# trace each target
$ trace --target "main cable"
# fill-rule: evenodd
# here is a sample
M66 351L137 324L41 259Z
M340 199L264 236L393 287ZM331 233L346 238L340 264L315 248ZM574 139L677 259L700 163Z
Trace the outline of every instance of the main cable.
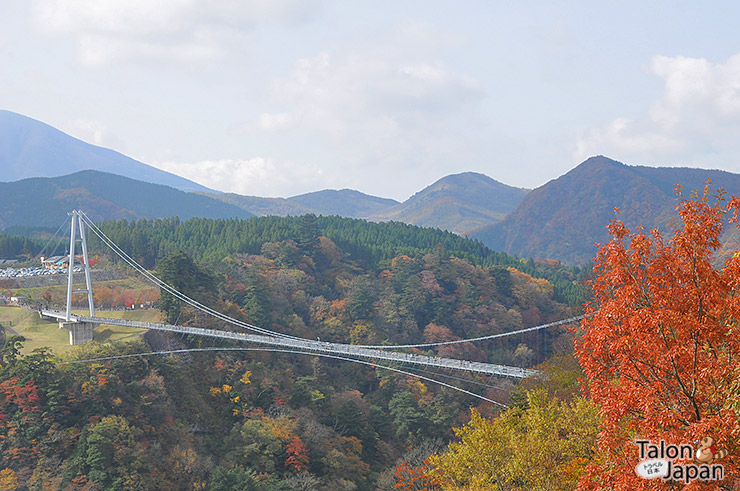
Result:
M112 250L128 264L158 286L182 301L191 306L230 324L273 337L294 339L309 342L317 342L313 340L281 333L247 323L221 313L204 305L181 293L149 272L129 256L90 220L84 212L78 210L82 219L98 237ZM475 342L494 339L516 335L569 323L583 319L586 315L581 315L553 322L509 332L457 340L428 343L385 345L349 345L358 348L381 349L422 348Z
M259 327L243 321L230 317L200 303L177 290L148 271L127 254L88 218L84 212L79 211L81 218L90 228L100 240L128 264L154 284L172 295L187 304L210 315L230 324L273 337L286 338L298 340L304 340L306 339Z

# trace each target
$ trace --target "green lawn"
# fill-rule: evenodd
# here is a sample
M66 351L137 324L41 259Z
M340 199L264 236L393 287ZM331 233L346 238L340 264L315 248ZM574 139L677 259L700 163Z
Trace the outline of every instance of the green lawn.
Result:
M44 347L50 349L55 353L63 353L73 348L69 343L69 334L67 330L59 328L57 321L42 320L36 312L17 307L0 306L0 324L11 327L26 338L23 352L28 353L35 349ZM103 325L95 328L93 336L94 342L104 343L112 341L122 341L133 340L142 334L145 330L118 326L107 326ZM159 322L161 314L158 310L150 309L146 310L124 311L97 311L95 316L150 322ZM74 311L82 315L90 315L85 311Z

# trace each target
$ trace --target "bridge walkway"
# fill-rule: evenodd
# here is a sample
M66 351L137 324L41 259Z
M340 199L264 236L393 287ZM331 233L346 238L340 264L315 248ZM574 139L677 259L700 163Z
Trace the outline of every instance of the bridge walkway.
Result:
M504 377L523 378L537 374L535 370L516 367L409 353L402 353L378 349L366 348L345 344L261 335L219 330L136 321L73 315L71 322L84 322L102 325L111 325L172 332L208 337L227 339L243 342L272 346L286 347L301 351L334 354L356 358L380 360L431 367L443 368ZM54 310L42 310L39 314L43 317L64 321L67 313Z

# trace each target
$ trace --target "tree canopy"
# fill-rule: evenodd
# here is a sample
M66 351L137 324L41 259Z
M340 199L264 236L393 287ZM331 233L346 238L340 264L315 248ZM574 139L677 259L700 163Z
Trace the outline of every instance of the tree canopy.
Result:
M630 232L620 220L613 220L608 227L612 239L602 246L596 258L593 301L588 304L582 325L583 335L575 348L587 378L589 396L600 408L602 422L597 459L581 483L580 489L683 489L683 485L669 481L646 481L637 476L634 469L639 460L636 439L695 446L704 436L711 436L719 447L736 454L740 429L737 413L740 340L736 332L740 313L740 254L722 258L716 256L726 216L735 222L740 206L740 200L733 198L726 202L722 193L712 195L708 187L703 192L681 200L677 208L679 219L672 234L666 237L656 230ZM736 465L728 459L723 461L728 480L736 475ZM700 489L718 488L717 482Z

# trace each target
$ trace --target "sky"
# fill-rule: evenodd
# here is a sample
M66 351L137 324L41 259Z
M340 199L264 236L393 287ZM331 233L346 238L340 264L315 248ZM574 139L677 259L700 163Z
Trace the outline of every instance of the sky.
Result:
M740 172L740 2L639 1L603 2L584 1L292 0L0 0L0 107L38 119L87 142L107 147L217 190L257 196L286 197L319 190L348 188L401 201L447 174L475 171L515 187L535 188L567 172L589 156L601 154L631 165L704 167Z

